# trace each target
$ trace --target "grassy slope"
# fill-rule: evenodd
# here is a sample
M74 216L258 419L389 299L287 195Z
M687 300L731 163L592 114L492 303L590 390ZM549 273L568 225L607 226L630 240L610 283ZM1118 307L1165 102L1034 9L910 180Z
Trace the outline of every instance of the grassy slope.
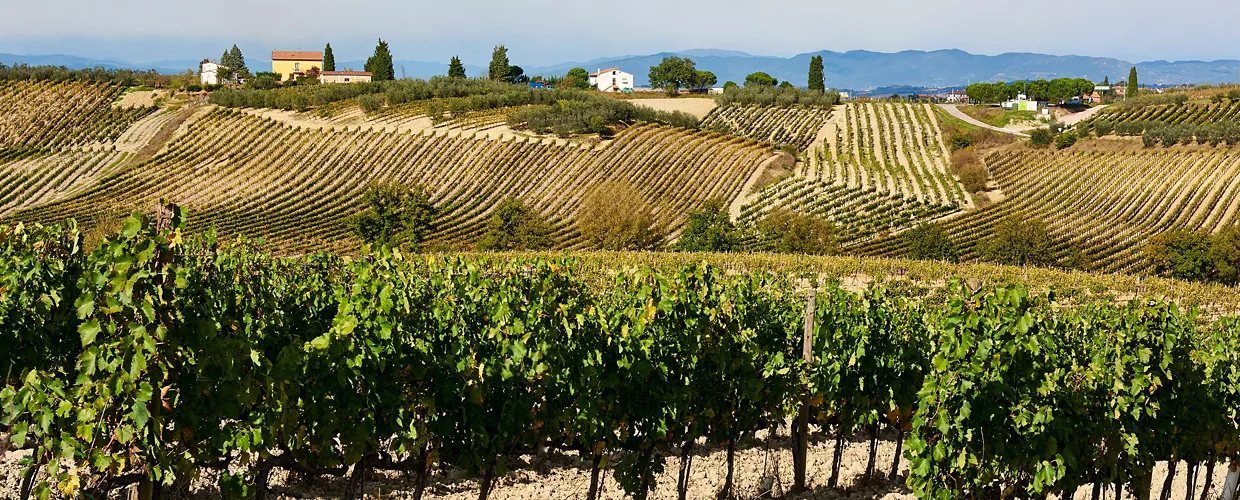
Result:
M1006 126L1013 121L1029 121L1036 120L1037 114L1031 111L1024 111L1006 110L1000 107L968 105L961 105L958 109L970 116L984 123L1001 128Z

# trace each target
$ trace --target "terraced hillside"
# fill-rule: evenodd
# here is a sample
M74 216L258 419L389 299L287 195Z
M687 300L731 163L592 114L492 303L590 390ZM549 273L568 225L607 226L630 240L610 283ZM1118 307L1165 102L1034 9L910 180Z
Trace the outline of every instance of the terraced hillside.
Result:
M812 144L829 117L831 110L814 107L794 106L786 107L730 104L716 108L701 121L701 129L722 133L728 133L780 146L789 145L803 151Z
M8 149L41 150L55 149L99 143L111 144L135 122L156 111L154 107L119 108L111 104L125 92L123 87L108 84L76 82L20 81L16 82L0 82L0 123L0 151Z
M579 201L597 183L624 179L643 191L655 211L657 223L675 234L687 211L709 198L736 199L750 176L770 154L769 147L737 137L650 125L630 128L602 147L590 148L529 139L494 140L470 135L300 127L238 111L216 110L194 121L166 150L145 163L103 180L99 186L66 200L15 213L12 219L52 221L66 217L84 218L104 207L146 207L165 197L189 207L199 227L215 226L223 235L261 236L287 252L353 248L357 245L343 222L360 209L356 201L371 183L393 181L424 184L434 191L433 200L442 212L432 241L455 247L468 245L482 232L491 208L507 197L521 198L535 207L554 223L561 247L573 247L576 236L571 222Z
M843 228L846 243L862 243L878 233L908 227L918 222L947 215L972 205L970 198L948 170L949 158L935 115L927 105L880 103L852 103L838 107L822 132L821 142L811 149L806 163L792 175L763 189L741 210L741 220L755 221L770 210L779 208L812 213L830 218Z
M1025 151L998 153L986 157L994 180L999 183L1007 197L1003 202L944 224L962 251L963 260L977 260L977 244L990 235L994 227L1007 216L1044 219L1057 241L1056 251L1062 260L1078 249L1086 253L1099 271L1138 271L1148 267L1141 253L1148 238L1173 228L1214 231L1238 222L1236 209L1240 203L1240 152L1225 150L1203 151L1164 150L1136 153ZM869 243L857 249L863 254L901 257L907 250L898 236Z

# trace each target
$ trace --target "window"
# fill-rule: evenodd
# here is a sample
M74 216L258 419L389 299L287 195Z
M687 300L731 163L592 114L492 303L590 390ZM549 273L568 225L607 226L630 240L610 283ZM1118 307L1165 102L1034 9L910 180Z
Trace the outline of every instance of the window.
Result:
M350 78L348 77L346 77L342 80L346 83L350 82Z

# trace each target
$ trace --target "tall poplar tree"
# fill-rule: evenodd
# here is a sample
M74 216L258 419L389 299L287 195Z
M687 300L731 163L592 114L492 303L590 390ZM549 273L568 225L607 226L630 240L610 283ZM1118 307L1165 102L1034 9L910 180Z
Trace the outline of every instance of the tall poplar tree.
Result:
M461 61L458 56L453 56L450 62L448 73L448 77L455 78L466 78L466 72Z
M507 55L507 50L504 45L500 45L494 48L492 59L488 69L488 77L491 80L504 81L511 81L511 73L510 62Z
M1134 65L1130 71L1127 83L1127 87L1126 98L1132 98L1137 96L1139 91L1137 70Z
M825 88L824 63L821 55L811 57L808 79L808 90L813 91L824 92Z
M336 71L336 67L334 59L334 55L330 43L327 43L323 53L323 63L322 71Z
M395 79L393 63L392 57L387 42L380 39L377 45L374 53L367 61L365 65L365 71L372 73L372 81L390 81Z

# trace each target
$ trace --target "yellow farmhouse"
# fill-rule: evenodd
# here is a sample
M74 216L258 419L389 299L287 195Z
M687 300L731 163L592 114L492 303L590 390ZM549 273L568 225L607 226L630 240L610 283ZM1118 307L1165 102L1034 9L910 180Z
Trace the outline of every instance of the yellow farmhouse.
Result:
M321 70L323 56L321 52L292 51L272 51L272 72L279 73L284 79L289 80L299 77L305 76L306 72L313 68L318 68Z

